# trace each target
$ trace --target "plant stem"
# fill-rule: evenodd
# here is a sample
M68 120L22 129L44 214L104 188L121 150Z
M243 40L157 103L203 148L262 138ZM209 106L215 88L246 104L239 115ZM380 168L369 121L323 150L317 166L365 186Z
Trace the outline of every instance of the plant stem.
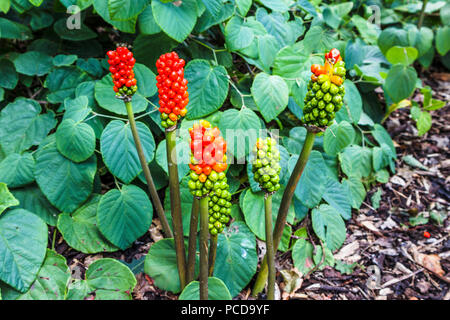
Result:
M424 20L426 5L427 7L428 0L423 0L422 7L420 14L419 22L418 23L418 28L419 30L422 26Z
M186 284L187 284L194 280L195 274L196 250L198 225L199 207L200 201L194 197L191 212L190 229L189 234L188 257L187 267Z
M316 133L308 130L306 137L300 156L288 182L282 198L275 226L273 233L274 251L278 249L286 222L289 209L296 187L307 162L313 146ZM265 256L263 260L254 286L252 295L255 297L263 290L268 277L268 272L267 257Z
M209 230L208 227L208 205L209 197L207 196L200 200L200 300L208 300L208 239Z
M160 220L165 236L169 238L173 237L168 221L165 215L164 210L159 197L148 166L147 161L145 157L140 139L137 129L133 111L131 101L125 103L126 107L129 121L136 148L144 174L147 184L148 190L152 199L154 205L158 216Z
M177 265L180 278L180 285L182 290L186 284L186 255L184 243L184 238L181 211L181 203L177 162L176 143L176 130L166 131L166 141L167 157L169 176L169 183L172 221L176 251Z
M273 242L272 219L272 195L266 195L265 202L265 220L266 242L266 250L268 269L268 277L267 300L274 300L275 280L275 263L274 258L275 258Z
M211 235L210 239L210 243L209 262L208 260L209 268L209 275L210 277L213 276L214 268L216 257L217 251L218 235Z

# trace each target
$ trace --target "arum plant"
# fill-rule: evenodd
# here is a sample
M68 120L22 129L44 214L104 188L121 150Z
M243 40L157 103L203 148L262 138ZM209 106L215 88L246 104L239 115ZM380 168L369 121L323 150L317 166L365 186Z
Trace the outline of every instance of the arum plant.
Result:
M136 61L131 51L124 45L119 45L115 50L107 51L108 61L110 66L109 70L113 79L114 86L113 89L116 94L116 98L123 100L125 104L130 126L141 166L145 177L150 195L162 225L163 231L166 237L171 237L173 236L166 217L149 168L147 162L136 125L132 105L132 97L137 91L137 82L133 70L134 65Z
M316 64L311 66L312 75L308 87L308 91L305 97L304 115L302 121L305 125L307 129L307 134L300 155L285 189L282 199L273 233L273 247L276 252L281 240L287 217L294 193L313 147L316 134L325 131L326 127L333 122L336 112L340 110L343 105L343 98L345 94L344 82L346 73L345 64L340 55L340 51L334 48L325 55L325 62L323 66ZM253 290L253 296L257 296L263 289L267 281L269 271L268 258L267 253L262 262Z
M161 118L161 124L165 129L167 158L169 177L169 184L172 220L176 250L177 266L182 290L186 284L186 258L182 220L179 181L177 162L176 139L176 129L179 120L186 115L187 111L186 107L189 101L189 95L187 91L187 81L184 77L184 71L185 61L177 56L177 52L170 52L160 56L156 63L158 73L157 80Z
M259 183L261 188L265 194L265 224L266 246L267 251L266 255L266 259L268 270L268 277L267 298L274 301L275 277L276 273L274 255L275 257L273 237L272 212L272 196L276 191L280 189L279 176L281 169L279 164L280 158L280 154L275 141L273 138L269 137L265 139L259 138L253 150L254 155L254 159L252 162L252 169L255 181Z
M191 138L191 150L192 154L189 166L191 170L188 186L195 199L193 203L191 220L191 224L188 259L189 263L188 271L189 279L193 280L195 264L195 245L197 212L196 207L198 202L200 207L200 299L204 300L208 299L208 276L213 274L215 257L217 246L217 237L219 233L223 231L225 224L229 222L231 211L231 195L225 173L227 168L226 159L226 142L220 135L220 130L216 127L213 129L208 121L203 120L195 124L189 131ZM208 231L211 236L210 242L209 255L208 254Z

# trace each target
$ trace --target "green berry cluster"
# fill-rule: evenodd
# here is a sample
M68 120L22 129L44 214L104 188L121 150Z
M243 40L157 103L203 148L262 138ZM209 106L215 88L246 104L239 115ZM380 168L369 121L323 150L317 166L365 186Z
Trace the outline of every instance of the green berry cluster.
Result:
M265 139L259 138L257 141L253 151L254 158L252 162L252 172L253 172L255 181L258 182L263 190L268 193L272 193L280 189L279 176L281 169L279 164L280 160L280 153L276 145L276 141L272 138L269 137Z
M209 194L213 191L217 192L219 190L224 190L228 187L227 180L226 176L224 172L217 173L216 171L212 171L206 178L206 175L202 173L200 175L193 171L191 171L190 175L190 179L188 183L188 187L190 190L191 194L198 198L200 198Z
M311 80L308 85L308 91L305 100L305 106L303 111L304 115L302 119L302 122L320 127L324 127L332 123L335 117L335 113L339 111L343 105L343 98L345 94L345 89L343 83L345 79L345 64L342 60L334 65L332 76L323 73L316 78Z
M118 92L116 92L116 96L130 96L134 95L137 91L137 85L132 85L134 86L128 87L124 86L118 89Z
M229 191L229 187L227 183L226 184L226 177L220 184L220 188L214 189L210 195L210 199L208 204L209 216L209 230L211 235L216 235L222 232L226 224L230 221L231 207L231 194Z

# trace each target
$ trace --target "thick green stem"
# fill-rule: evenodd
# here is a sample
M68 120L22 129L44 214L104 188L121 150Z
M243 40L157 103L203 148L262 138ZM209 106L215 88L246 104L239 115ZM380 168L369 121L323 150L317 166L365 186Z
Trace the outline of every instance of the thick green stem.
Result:
M427 6L428 0L423 0L422 7L420 14L418 25L418 29L420 29L422 27L424 19L426 6Z
M207 196L200 200L200 262L200 275L199 279L200 285L200 300L208 300L208 236L209 232L208 223L208 205L209 197Z
M176 130L166 131L166 141L167 157L169 176L169 183L172 221L176 251L177 264L180 280L181 290L186 286L186 254L185 250L183 228L181 210L181 203L177 162L176 143Z
M288 213L296 187L307 162L313 146L316 133L308 130L306 137L300 156L287 184L282 198L276 222L273 233L274 251L276 252L280 243L285 225ZM252 295L255 297L264 289L268 276L267 258L265 256L264 258L253 289Z
M216 257L217 251L217 249L218 235L211 235L210 240L210 245L209 260L208 265L209 263L209 276L212 277L213 275Z
M196 198L194 198L191 211L190 229L189 234L188 257L186 282L187 284L194 280L195 275L196 249L198 225L199 207L200 201Z
M148 166L142 146L139 135L137 129L133 111L131 101L125 103L129 121L136 148L143 171L147 184L148 190L161 223L164 233L167 238L173 237L168 221L165 215L164 210L159 197Z
M275 259L274 261L275 256L273 243L272 220L272 195L266 195L265 202L265 220L266 242L266 253L267 259L266 259L268 266L268 277L267 300L274 300L275 280Z

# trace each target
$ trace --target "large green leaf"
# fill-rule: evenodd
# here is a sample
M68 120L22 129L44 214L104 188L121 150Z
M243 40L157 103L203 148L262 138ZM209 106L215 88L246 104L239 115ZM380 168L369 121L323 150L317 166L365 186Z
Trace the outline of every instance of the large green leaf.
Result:
M235 222L222 233L218 237L217 255L215 265L214 276L222 280L230 291L232 297L237 296L250 281L256 272L257 265L258 261L256 249L256 238L248 228L244 222Z
M9 190L6 184L2 182L0 182L0 214L2 214L4 210L8 209L7 208L19 205L19 202Z
M342 180L342 184L347 190L351 204L354 209L359 209L366 196L366 191L362 182L360 178L352 176L351 175L348 179L344 179Z
M78 163L86 160L94 154L96 140L95 133L91 126L86 123L80 122L76 122L71 119L66 119L61 122L56 132L56 145L59 152L66 157L73 161Z
M310 155L308 161L297 185L295 191L295 195L303 204L309 208L315 207L320 201L325 191L326 175L326 165L320 152L313 150ZM292 172L298 160L298 155L293 155L288 162L289 171Z
M137 82L138 89L138 93L145 97L149 97L155 95L158 89L156 86L156 75L148 68L144 64L136 63L133 70L134 71Z
M98 226L102 234L112 243L123 250L129 247L133 242L147 231L151 224L153 213L153 208L147 195L143 190L136 186L132 185L124 185L121 190L113 189L103 195L98 206L97 217Z
M126 115L127 113L125 105L123 101L116 98L115 92L113 90L113 84L111 76L107 75L100 80L96 82L95 87L95 98L98 104L103 108L111 112L122 115ZM133 109L134 113L138 113L142 112L146 110L148 104L145 98L138 92L132 96L132 101Z
M64 257L51 250L47 249L46 256L42 266L39 271L35 280L28 291L24 294L19 296L17 300L64 300L69 282L71 277L71 273Z
M112 20L125 21L138 15L143 11L150 1L148 0L108 0L108 7L110 16Z
M67 97L74 98L75 90L78 84L91 79L87 73L74 66L68 66L54 69L47 77L44 86L49 89L50 92L47 96L48 101L51 103L58 103L63 102Z
M439 27L436 34L436 48L438 52L441 56L445 56L446 54L450 49L450 40L449 42L450 34L450 27L448 26L442 26L444 27Z
M131 294L137 282L135 277L129 268L122 263L114 259L109 258L105 258L96 261L90 265L85 275L87 284L92 292L95 294L95 300L131 300L132 296Z
M186 67L185 76L188 81L189 103L187 107L188 111L187 117L190 119L195 119L209 115L220 108L224 102L228 94L228 77L226 69L222 66L211 66L208 61L198 59L190 62Z
M97 167L97 159L94 155L84 162L80 163L75 163L61 155L57 150L55 135L51 135L41 144L36 154L36 165L35 174L36 180L40 188L50 202L56 207L62 211L67 212L73 212L79 205L85 201L92 192L93 188L93 182Z
M119 120L112 120L104 130L100 139L101 151L104 161L111 173L127 184L136 178L143 169L142 169L132 134L131 128L129 124ZM146 125L141 122L137 122L136 125L144 153L147 163L151 162L154 156L155 144L152 134Z
M161 32L161 29L156 22L154 18L151 5L148 5L144 10L138 17L138 22L140 33L144 35L150 35L155 34Z
M228 22L225 28L225 37L227 46L230 51L240 50L246 48L250 46L255 36L254 32L251 27L251 26L246 24L243 19L237 16L233 16Z
M313 228L316 234L326 245L330 250L334 251L340 248L344 242L346 237L346 229L345 224L338 211L337 211L332 207L328 205L322 204L321 206L312 210L311 216Z
M181 291L176 256L174 240L173 238L159 240L151 246L145 261L144 269L146 274L147 274L153 279L156 286L160 289L170 291L174 293L178 293Z
M339 159L341 164L342 171L348 176L352 176L365 177L369 176L372 170L372 152L370 148L354 145L346 147L339 155Z
M46 255L47 239L47 225L37 216L23 209L13 209L0 216L0 262L0 280L4 282L20 292L25 292L29 289L37 274Z
M94 195L90 200L72 214L67 213L63 213L59 216L57 226L63 237L70 247L78 251L85 253L112 252L118 250L117 248L106 240L97 227L97 210L101 197L100 195Z
M6 154L15 153L19 153L29 148L34 145L39 145L56 123L53 112L41 114L41 107L36 101L23 98L18 98L1 110L0 117L0 144L3 150Z
M288 11L289 7L287 3L291 2L290 1L282 0L260 0L261 3L265 6L269 8L274 11L283 12L284 12Z
M146 35L142 34L138 36L135 40L133 44L133 48L134 56L139 62L144 64L154 72L157 72L156 66L156 62L159 57L163 54L170 51L177 46L177 42L169 37L163 32L161 32L151 35ZM153 46L154 43L158 43L158 46ZM152 46L152 51L147 49Z
M355 136L355 132L351 124L345 121L343 121L338 124L334 124L326 129L324 137L324 146L325 152L331 155L336 155L347 146L353 143Z
M197 2L194 0L184 0L181 2L174 2L164 3L159 0L154 0L152 3L152 9L155 20L164 32L172 38L179 42L183 42L193 29L197 20Z
M6 89L14 89L16 86L18 81L18 77L14 64L10 61L6 59L0 59L0 87L2 87Z
M394 46L387 51L386 56L387 60L392 64L401 64L407 66L411 65L417 58L419 54L417 49L416 49L412 47L404 47Z
M221 116L220 121L218 126L227 142L227 150L233 154L238 160L249 154L255 143L261 128L261 123L255 112L248 108L243 107L241 110L231 109L226 110Z
M48 224L52 226L56 225L58 217L60 211L57 209L49 202L40 189L35 183L31 185L23 188L12 190L14 196L18 199L20 203L18 207L29 211L33 213L38 216Z
M97 37L97 34L88 27L82 23L80 24L80 28L69 29L67 26L68 22L66 18L63 18L57 21L56 21L53 27L56 33L62 39L73 41L82 41L92 39Z
M362 99L358 89L354 83L351 80L347 79L344 81L344 85L346 93L344 96L344 100L346 107L348 105L348 112L353 123L357 124L361 117L363 104L362 103ZM347 111L347 110L343 109L342 108L342 112Z
M294 262L294 266L303 274L306 274L313 269L315 265L313 259L313 251L314 247L310 242L306 240L301 238L296 241L293 247L292 252L292 257Z
M227 287L222 280L215 277L208 277L208 300L232 300L232 297L229 292ZM179 300L200 300L200 285L199 281L193 281L187 285L179 296Z
M252 4L252 0L235 0L238 12L243 16L247 16L246 15Z
M337 181L332 178L328 177L325 186L325 191L323 195L323 199L334 208L334 210L340 214L343 218L347 220L351 218L351 204L350 200L349 195L346 188L341 184Z
M302 42L299 42L292 45L284 47L278 52L275 58L273 66L273 74L288 78L300 78L304 70L303 65L306 65L310 57L305 51Z
M390 70L387 76L385 84L385 89L388 95L390 96L394 103L397 103L404 99L408 98L414 91L415 87L416 89L417 74L414 68L412 67L405 66L401 64L395 64Z
M129 33L135 33L135 27L137 19L137 16L136 16L124 21L120 21L112 20L109 12L108 5L108 0L93 0L93 4L94 8L97 12L103 19L104 20L113 26L121 31Z
M32 38L32 34L29 28L25 26L24 25L13 21L2 17L1 19L0 17L0 38L21 40L22 41L29 40Z
M289 97L289 90L287 84L281 77L274 75L269 75L265 73L259 73L254 80L251 89L254 99L266 122L269 122L277 117L287 106Z
M21 154L13 153L8 156L0 162L0 182L3 182L7 184L9 188L14 188L26 185L34 181L34 173L35 161L32 155L29 152Z

